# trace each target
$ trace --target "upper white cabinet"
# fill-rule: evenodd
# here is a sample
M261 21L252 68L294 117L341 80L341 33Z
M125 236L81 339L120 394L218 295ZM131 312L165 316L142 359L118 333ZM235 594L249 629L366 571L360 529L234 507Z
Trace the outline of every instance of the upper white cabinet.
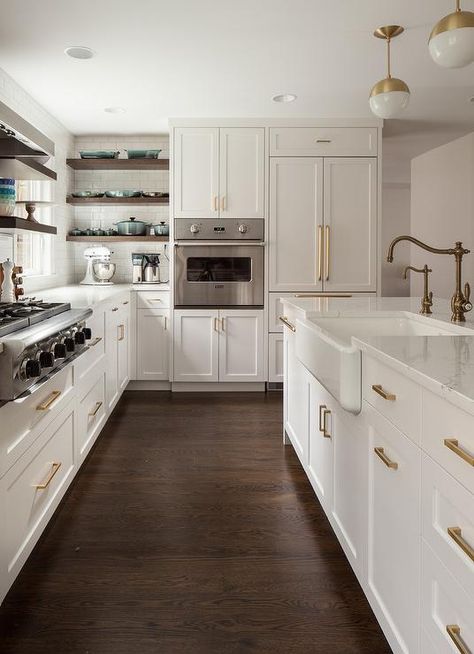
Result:
M218 216L219 184L219 129L202 127L175 128L174 135L174 202L175 216L182 218L210 218Z
M356 158L330 158L324 160L324 289L328 291L376 291L377 213L377 158Z
M283 127L283 128L270 128L270 156L375 156L377 152L377 128L353 127Z
M174 129L174 208L175 218L264 218L265 171L264 142L264 128L229 128L186 127Z
M270 290L275 291L299 290L304 291L322 291L323 259L323 158L294 158L272 158L270 166L270 225L269 232Z

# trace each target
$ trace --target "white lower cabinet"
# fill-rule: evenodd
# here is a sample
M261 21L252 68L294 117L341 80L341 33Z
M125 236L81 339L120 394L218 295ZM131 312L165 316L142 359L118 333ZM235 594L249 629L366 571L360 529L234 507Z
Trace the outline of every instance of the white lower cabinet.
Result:
M137 309L137 365L136 367L138 380L169 380L169 365L168 361L169 343L169 311L156 309Z
M105 366L98 366L99 374L96 373L92 382L86 392L78 397L78 403L76 415L77 425L76 452L78 461L82 461L86 456L96 439L105 423L107 417L106 406L106 379Z
M284 430L287 436L291 441L298 456L303 466L306 467L307 463L309 430L309 410L310 376L307 370L296 357L296 335L289 328L285 328L284 335Z
M284 373L283 369L284 363L284 339L282 333L271 333L268 337L268 347L269 351L268 358L268 382L275 383L282 383L284 378Z
M174 371L173 378L175 382L260 382L265 380L264 333L263 311L243 310L191 310L174 311L174 336L173 340L174 362Z
M420 449L369 405L364 404L369 436L368 551L367 581L369 596L394 652L419 652L420 560L420 536L421 454Z
M130 316L129 301L120 299L113 303L105 311L105 337L106 371L107 375L106 379L107 405L109 411L114 407L130 378L130 340L129 336Z
M310 389L309 404L309 430L308 453L308 475L321 504L327 512L331 511L332 505L334 475L333 470L333 436L334 438L331 410L331 399L329 395L317 380L311 377L309 385Z

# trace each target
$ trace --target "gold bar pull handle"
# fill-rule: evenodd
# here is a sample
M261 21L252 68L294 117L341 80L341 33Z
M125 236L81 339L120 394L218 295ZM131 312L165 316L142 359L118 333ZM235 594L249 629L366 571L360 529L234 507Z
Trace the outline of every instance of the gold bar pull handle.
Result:
M224 194L221 199L221 207L220 205L221 211L224 211L226 208L226 197Z
M36 410L39 411L45 411L49 409L53 404L61 395L62 391L53 391L48 397L45 401L36 406Z
M325 243L326 249L325 266L326 270L325 279L327 281L329 280L330 272L330 226L326 224L325 231Z
M471 466L474 466L474 456L459 446L459 443L457 439L445 439L443 444L447 447Z
M467 556L474 562L474 549L462 536L462 532L461 528L457 527L449 527L447 530L448 534Z
M218 323L218 318L216 317L214 317L214 331L219 332Z
M225 319L223 316L221 319L220 317L221 328L222 332L225 332Z
M61 466L61 462L52 462L51 466L51 470L48 475L44 481L38 484L34 484L34 487L39 490L43 490L47 488L58 471Z
M120 341L124 340L125 336L125 328L124 324L120 324L119 327L120 332L118 340Z
M129 303L129 301L125 301L121 303L124 305L128 305Z
M211 209L215 212L219 211L218 210L218 197L215 195L214 195L211 200Z
M318 265L317 269L318 281L322 281L322 226L318 225L317 233L318 243Z
M331 139L327 139L317 138L315 140L316 143L321 144L328 144L332 142Z
M279 320L293 332L296 332L296 328L293 324L289 322L288 318L285 316L279 316Z
M329 409L325 408L323 412L323 436L326 438L331 438L331 434L328 431L327 426L327 422L326 420L328 415L331 415L331 411Z
M89 347L93 347L97 345L97 344L103 340L102 337L96 337L89 345Z
M167 331L167 316L164 316L164 330Z
M398 469L398 463L393 461L386 455L383 447L376 447L375 446L374 451L376 454L383 462L387 467L391 469L396 470Z
M382 386L377 384L378 385L372 385L372 390L380 396L385 400L390 401L395 401L396 399L396 395L385 390Z
M470 649L467 646L461 636L461 630L459 626L455 624L453 625L447 625L446 630L460 654L472 654Z
M91 417L95 417L98 412L102 406L103 404L103 402L101 401L96 402L96 403L95 407L92 412L89 413L90 418Z
M326 410L326 405L320 405L319 408L319 430L322 434L324 431L324 429L322 419L322 412L325 408Z

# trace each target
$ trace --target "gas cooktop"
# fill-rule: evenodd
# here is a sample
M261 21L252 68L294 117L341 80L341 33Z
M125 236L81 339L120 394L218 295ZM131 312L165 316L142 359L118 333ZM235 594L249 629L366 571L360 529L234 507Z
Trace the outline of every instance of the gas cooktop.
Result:
M13 303L0 302L0 337L41 322L61 313L67 311L71 308L69 303L50 303L44 302L35 298L26 298L26 299Z

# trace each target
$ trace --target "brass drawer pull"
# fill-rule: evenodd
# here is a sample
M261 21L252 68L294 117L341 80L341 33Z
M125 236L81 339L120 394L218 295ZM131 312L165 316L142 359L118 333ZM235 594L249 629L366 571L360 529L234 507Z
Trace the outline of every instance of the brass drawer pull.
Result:
M279 320L285 325L293 332L296 332L296 327L291 323L289 321L286 316L279 316Z
M102 337L96 337L89 345L89 347L93 347L97 345L98 343L102 341Z
M449 535L454 541L470 559L474 562L474 549L462 536L462 532L461 528L457 527L448 527L447 531Z
M113 309L112 307L112 312L114 312L118 311L118 307L114 307Z
M59 397L62 393L61 391L53 391L45 401L36 406L36 410L39 411L44 411L48 410L51 406Z
M61 462L52 462L51 467L52 465L51 470L46 479L42 482L38 484L35 484L34 487L39 490L43 490L47 488L58 471L61 466Z
M214 317L213 321L214 327L214 331L219 332L218 323L218 318L216 317Z
M125 336L125 326L122 324L119 325L120 333L118 340L120 341L124 340Z
M383 388L381 385L372 385L372 390L382 397L384 399L390 401L395 401L396 399L396 395L385 390Z
M386 455L383 447L376 447L375 446L374 451L376 454L383 462L387 467L391 469L396 470L398 469L398 463L393 461Z
M161 299L157 298L150 298L148 301L148 302L153 303L161 303L162 301Z
M326 419L328 415L331 415L331 411L329 409L325 408L323 411L323 436L326 438L331 438L331 434L328 432Z
M125 301L121 304L125 305L128 305L129 303L128 299L127 301Z
M459 446L459 443L457 439L445 439L443 444L465 461L470 465L474 467L474 456L469 453Z
M332 142L331 139L315 139L315 142L321 144L327 144Z
M354 295L347 293L327 293L322 292L318 293L299 293L294 295L294 297L299 298L318 298L322 299L329 298L352 298Z
M93 411L89 413L90 418L91 417L95 417L98 412L102 406L103 404L103 402L102 401L98 401L97 403L96 401L96 405Z
M322 419L322 412L325 408L326 410L326 405L320 405L319 408L319 430L322 434L324 430Z
M447 625L446 630L456 647L461 654L471 654L471 652L463 640L461 636L461 630L459 626L455 624L453 625Z

